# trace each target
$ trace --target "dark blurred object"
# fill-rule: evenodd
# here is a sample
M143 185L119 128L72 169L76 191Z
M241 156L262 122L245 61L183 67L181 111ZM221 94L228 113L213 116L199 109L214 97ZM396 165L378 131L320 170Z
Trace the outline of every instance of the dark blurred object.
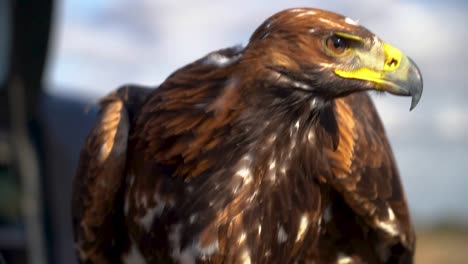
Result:
M2 225L13 224L19 221L20 213L20 207L19 202L20 198L18 177L12 173L12 170L5 164L0 164L0 192L1 196L0 203L0 226Z
M39 112L37 111L40 95L43 89L42 84L42 77L46 60L47 49L52 13L52 1L44 0L34 1L14 0L0 0L0 51L0 111L0 188L2 199L0 214L0 249L9 263L36 263L41 264L47 262L47 241L44 235L44 221L41 183L44 173L44 159L42 147L41 125Z
M0 253L0 264L6 264L6 263L2 255Z
M69 98L55 97L46 94L43 84L43 75L46 61L52 18L53 0L24 1L0 0L0 250L8 264L27 263L74 263L76 259L73 250L70 209L71 183L78 158L79 149L94 118L96 111L85 112L86 104Z
M86 103L69 98L48 95L43 84L43 75L46 61L52 18L53 0L24 1L0 0L0 201L0 250L8 264L29 263L76 263L72 238L70 208L71 183L78 159L79 149L96 115L96 111L85 111Z

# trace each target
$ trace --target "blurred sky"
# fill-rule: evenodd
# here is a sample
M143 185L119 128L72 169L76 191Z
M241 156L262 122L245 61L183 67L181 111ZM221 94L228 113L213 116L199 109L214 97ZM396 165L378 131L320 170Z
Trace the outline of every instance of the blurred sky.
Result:
M430 222L452 217L468 222L468 88L465 82L468 81L468 54L467 50L468 32L468 1L449 1L345 0L301 1L237 0L233 1L183 0L66 0L58 3L50 61L46 81L51 93L93 100L126 83L157 85L171 72L213 50L237 44L246 44L251 33L269 16L285 8L307 6L331 10L353 18L386 41L396 46L416 61L423 74L425 85L422 99L415 111L409 112L410 99L392 96L374 96L393 146L414 218L420 222Z

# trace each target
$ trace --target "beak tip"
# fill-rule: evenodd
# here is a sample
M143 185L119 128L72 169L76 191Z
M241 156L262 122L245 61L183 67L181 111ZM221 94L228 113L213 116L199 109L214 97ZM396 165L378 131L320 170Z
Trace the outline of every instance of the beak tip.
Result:
M412 84L409 89L409 91L412 97L412 103L411 101L410 111L414 109L416 107L420 100L422 95L423 89L423 82L422 75L419 69L411 58L408 58L410 61L413 67L410 69L414 72L413 73L409 75L413 77L409 79L411 84L412 82Z
M421 93L417 93L412 95L412 99L411 103L410 110L411 111L417 106L419 102L421 97Z
M413 97L409 111L411 111L415 108L418 103L418 102L414 100L414 97Z

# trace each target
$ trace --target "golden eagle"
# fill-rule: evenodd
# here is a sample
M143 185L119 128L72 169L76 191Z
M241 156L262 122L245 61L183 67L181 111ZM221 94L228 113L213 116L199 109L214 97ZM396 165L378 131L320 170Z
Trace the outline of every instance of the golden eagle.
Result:
M352 20L337 14L317 9L298 8L283 11L267 19L254 33L246 47L234 47L215 51L173 73L156 89L133 86L125 86L101 100L101 112L83 148L74 186L73 199L73 222L79 260L86 263L412 263L415 244L415 236L396 165L383 126L366 90L383 91L398 95L412 96L411 108L415 107L422 93L422 78L417 66L397 49L386 43Z

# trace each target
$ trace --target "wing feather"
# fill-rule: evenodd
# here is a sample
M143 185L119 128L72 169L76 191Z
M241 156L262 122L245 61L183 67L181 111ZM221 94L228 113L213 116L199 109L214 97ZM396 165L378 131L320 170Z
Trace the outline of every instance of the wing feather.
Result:
M414 236L409 213L395 160L382 123L372 102L367 94L357 93L338 100L336 111L338 116L342 116L340 125L340 146L337 152L342 148L346 153L339 155L341 159L341 167L346 168L334 172L334 176L331 181L336 190L342 195L348 205L369 225L383 234L388 240L390 245L399 243L412 253L414 246ZM353 144L346 144L348 137L353 137ZM352 121L346 120L346 116L352 117ZM349 122L353 123L351 127Z
M131 123L130 118L149 92L148 89L127 86L120 89L101 100L100 105L100 112L94 127L88 136L81 152L78 169L74 180L72 204L74 232L79 257L82 262L90 261L94 263L114 263L119 260L120 256L116 256L115 250L124 246L125 238L117 236L124 236L126 232L115 232L115 228L123 227L122 202L122 189L125 182L125 169L128 137Z

